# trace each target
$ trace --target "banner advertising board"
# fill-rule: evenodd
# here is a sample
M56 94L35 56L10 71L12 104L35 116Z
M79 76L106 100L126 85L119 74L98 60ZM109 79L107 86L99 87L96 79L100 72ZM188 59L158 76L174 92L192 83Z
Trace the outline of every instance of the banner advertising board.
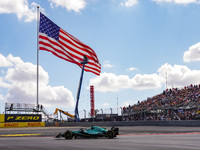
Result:
M91 108L91 118L94 118L95 117L95 113L94 100L94 86L90 86L90 94Z
M16 128L21 127L45 127L45 122L12 122L14 123L8 122L10 123L0 123L0 128L13 128L18 127Z
M42 118L40 114L5 114L5 122L41 122L42 120Z

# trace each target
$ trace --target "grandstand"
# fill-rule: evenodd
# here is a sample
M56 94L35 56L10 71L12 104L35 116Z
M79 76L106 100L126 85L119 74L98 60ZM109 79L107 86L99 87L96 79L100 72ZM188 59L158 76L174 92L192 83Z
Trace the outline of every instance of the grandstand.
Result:
M141 120L200 120L200 85L192 85L188 86L187 86L181 89L176 88L168 89L164 90L161 94L159 94L140 102L140 101L132 106L125 107L124 106L122 115L125 120L132 120L136 121Z

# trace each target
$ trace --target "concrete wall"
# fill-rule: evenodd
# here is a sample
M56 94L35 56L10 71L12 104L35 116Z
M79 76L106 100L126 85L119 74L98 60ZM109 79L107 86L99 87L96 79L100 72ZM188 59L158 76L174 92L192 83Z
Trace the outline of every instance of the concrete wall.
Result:
M184 120L182 121L139 121L121 122L89 122L67 122L61 123L63 122L50 123L46 122L45 125L46 126L74 126L87 127L92 125L97 126L175 126L192 127L200 127L200 120L192 120L190 121Z

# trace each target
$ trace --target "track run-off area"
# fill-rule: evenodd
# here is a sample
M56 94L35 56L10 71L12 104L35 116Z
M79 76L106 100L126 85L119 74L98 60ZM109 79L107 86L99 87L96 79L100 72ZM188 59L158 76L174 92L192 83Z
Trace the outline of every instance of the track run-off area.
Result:
M170 149L177 150L186 150L190 149L192 150L196 150L200 148L200 127L174 127L152 126L119 126L120 135L113 139L100 138L96 139L79 139L65 140L64 138L56 139L54 137L57 133L62 132L66 130L77 130L82 127L45 127L23 128L4 128L0 129L0 150L28 150L43 149L45 150L54 149L81 150L102 150L121 150L132 149L141 150L145 149L152 150L166 150ZM108 129L111 127L104 127Z

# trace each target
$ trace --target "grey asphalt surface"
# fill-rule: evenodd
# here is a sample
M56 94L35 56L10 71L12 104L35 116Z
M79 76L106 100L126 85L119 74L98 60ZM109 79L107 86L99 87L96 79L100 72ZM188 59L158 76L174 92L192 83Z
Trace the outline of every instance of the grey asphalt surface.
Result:
M127 127L119 127L120 131L120 135L114 139L104 139L106 138L98 139L79 139L65 140L64 138L58 139L52 138L59 132L63 132L68 129L69 130L76 130L82 127L48 127L26 128L18 128L0 129L0 150L29 150L42 149L46 150L52 149L83 150L116 150L134 150L132 149L141 150L145 149L152 150L166 150L170 149L175 150L195 150L200 149L200 127L175 127L141 126L129 126ZM16 138L17 134L38 134L38 136L29 135L23 136L21 135Z

